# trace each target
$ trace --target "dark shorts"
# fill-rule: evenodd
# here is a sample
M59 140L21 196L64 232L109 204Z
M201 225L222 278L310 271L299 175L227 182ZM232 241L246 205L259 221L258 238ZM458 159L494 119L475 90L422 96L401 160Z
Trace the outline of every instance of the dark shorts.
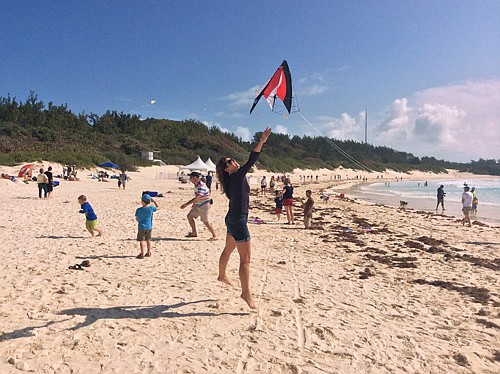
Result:
M277 207L276 210L276 214L280 214L282 210L282 208Z
M147 241L151 240L151 238L152 230L138 230L137 239L139 241Z
M248 219L248 214L236 215L228 212L225 218L225 222L227 229L227 234L233 236L236 242L246 242L250 240L250 233L248 229L247 223Z
M293 202L294 202L293 198L287 198L282 200L283 206L293 206Z

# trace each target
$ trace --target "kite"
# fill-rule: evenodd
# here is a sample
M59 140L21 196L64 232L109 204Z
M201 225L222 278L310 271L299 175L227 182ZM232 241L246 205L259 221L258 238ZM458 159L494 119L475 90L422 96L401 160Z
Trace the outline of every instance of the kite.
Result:
M274 112L276 96L280 99L289 113L291 112L292 102L292 84L291 77L287 61L283 59L283 62L274 74L265 85L261 91L256 97L250 110L250 115L262 96L264 96Z

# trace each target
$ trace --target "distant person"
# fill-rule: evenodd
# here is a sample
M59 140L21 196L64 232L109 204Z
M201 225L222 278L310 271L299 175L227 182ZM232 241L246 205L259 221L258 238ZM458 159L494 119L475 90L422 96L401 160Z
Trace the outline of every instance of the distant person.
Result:
M119 178L119 186L120 188L120 183L123 188L124 191L126 187L126 184L129 179L126 173L126 170L124 170L120 173Z
M470 213L472 209L473 196L468 186L466 186L462 188L464 189L464 190L461 201L463 206L462 211L464 215L464 217L462 220L462 225L465 225L465 223L468 223L468 226L471 227Z
M440 203L442 207L443 212L445 210L444 205L444 197L446 196L446 192L444 192L444 185L440 185L440 186L437 190L437 202L436 209L437 211Z
M81 209L79 213L85 214L86 220L86 228L93 237L95 236L95 232L97 232L97 236L102 236L102 230L98 226L97 216L94 211L91 205L87 201L86 195L82 195L78 197L78 201L81 205Z
M46 174L44 174L44 169L40 167L39 172L39 173L36 178L37 178L37 182L39 194L39 197L41 200L42 196L42 191L43 193L43 198L47 198L48 194L48 178Z
M213 236L208 240L217 240L216 234L209 220L209 213L212 201L210 197L210 191L206 185L201 179L201 174L197 172L191 172L189 175L189 180L195 185L194 191L195 197L180 206L182 210L189 205L191 205L191 209L187 216L188 221L191 227L191 231L185 237L198 237L195 220L198 216Z
M140 254L135 257L141 259L151 256L151 237L153 225L153 213L157 211L159 208L155 200L153 200L149 194L143 194L141 198L141 207L136 209L135 218L138 223L138 227L137 240L140 244ZM147 247L147 251L145 254L145 247ZM150 203L155 204L151 207Z
M221 191L229 198L229 210L225 218L227 233L225 246L219 260L219 271L218 280L231 286L232 284L226 274L226 269L231 255L236 247L240 256L239 274L242 290L241 297L248 305L252 309L256 309L251 292L250 281L251 239L247 224L248 220L250 186L248 183L246 176L251 167L255 164L260 154L262 148L271 133L271 128L266 128L263 132L260 139L249 156L248 160L244 165L240 166L237 161L232 158L226 156L219 159L217 163L217 175L218 179L221 183Z
M211 187L213 178L211 174L211 172L208 172L207 176L206 177L206 184L207 188L211 191Z
M307 229L311 228L312 222L312 215L314 203L314 201L311 196L312 196L312 191L307 189L306 193L306 197L307 199L303 206L304 224L305 228Z
M282 199L281 195L280 195L279 191L275 191L275 200L274 198L275 206L275 210L278 222L280 219L280 218L283 206Z
M283 190L281 193L282 199L283 197L283 205L285 208L285 210L287 218L287 223L285 224L291 224L291 225L295 224L294 222L293 205L294 200L293 199L293 195L294 187L292 186L289 178L284 179L284 185Z
M275 177L273 176L271 176L271 179L269 185L271 193L272 192L274 192L275 184L276 184Z
M473 196L472 205L472 211L475 215L477 213L478 201L478 200L475 187L472 187L471 192Z
M263 176L261 180L261 192L264 194L266 190L267 186L267 183L266 176Z
M51 197L50 196L53 190L54 183L53 178L52 168L50 165L45 173L48 179L47 186L47 197Z

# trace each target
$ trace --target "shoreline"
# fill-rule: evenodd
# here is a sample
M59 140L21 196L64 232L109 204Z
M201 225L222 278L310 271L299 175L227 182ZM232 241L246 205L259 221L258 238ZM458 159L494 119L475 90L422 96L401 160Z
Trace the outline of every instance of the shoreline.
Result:
M337 187L337 190L341 191L354 198L373 204L384 204L396 208L400 208L400 202L403 198L409 204L404 208L407 210L417 210L429 213L441 214L454 217L458 219L463 219L462 206L460 202L445 200L445 209L444 213L440 207L437 211L435 208L436 201L432 198L423 197L419 198L415 197L401 197L395 194L391 195L384 195L361 190L363 184L368 185L375 182L362 182L357 184ZM498 214L498 209L484 204L480 206L476 215L471 215L471 221L477 221L500 227L500 217Z

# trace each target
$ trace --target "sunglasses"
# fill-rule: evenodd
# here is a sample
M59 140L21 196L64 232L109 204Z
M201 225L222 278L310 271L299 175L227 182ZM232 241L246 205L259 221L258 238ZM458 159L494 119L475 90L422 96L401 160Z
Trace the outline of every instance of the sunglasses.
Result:
M230 165L228 164L233 164L235 161L236 160L229 158L231 159L226 160L226 166Z

